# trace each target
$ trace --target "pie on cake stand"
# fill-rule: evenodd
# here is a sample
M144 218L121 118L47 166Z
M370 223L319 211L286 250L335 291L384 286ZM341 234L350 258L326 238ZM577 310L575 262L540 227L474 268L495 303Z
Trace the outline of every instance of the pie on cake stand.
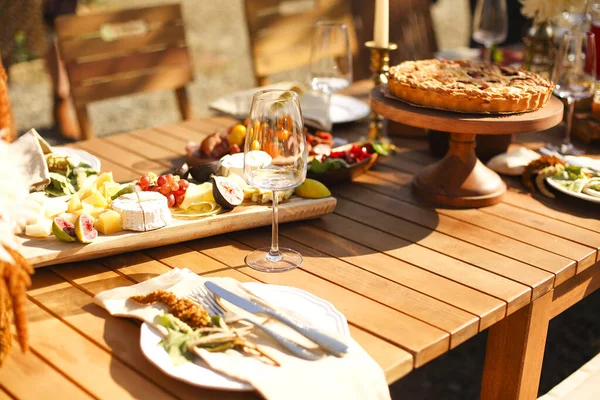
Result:
M563 116L563 105L560 100L552 96L543 107L535 111L517 114L466 114L425 108L411 105L403 101L385 96L380 86L371 90L371 107L374 112L396 122L416 127L450 132L449 151L443 159L426 167L413 178L413 187L416 193L425 200L443 206L466 208L489 206L501 201L506 190L506 185L498 175L482 163L475 154L475 137L479 134L488 135L515 134L546 130L560 123Z

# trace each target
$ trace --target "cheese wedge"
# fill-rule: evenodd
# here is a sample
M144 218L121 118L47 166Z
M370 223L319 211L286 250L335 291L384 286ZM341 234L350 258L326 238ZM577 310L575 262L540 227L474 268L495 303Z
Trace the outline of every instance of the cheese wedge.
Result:
M111 208L121 214L123 230L146 231L162 228L172 221L172 216L168 206L167 198L158 192L144 192L140 191L123 195L113 201Z

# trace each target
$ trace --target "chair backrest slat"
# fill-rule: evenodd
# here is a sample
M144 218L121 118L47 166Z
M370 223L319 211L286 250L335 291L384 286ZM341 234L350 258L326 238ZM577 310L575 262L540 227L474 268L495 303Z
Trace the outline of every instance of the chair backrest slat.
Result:
M84 105L88 103L115 97L123 96L128 94L158 90L171 89L177 87L182 87L191 80L192 76L190 68L178 68L174 69L154 71L129 77L117 78L111 77L105 81L101 81L97 83L73 88L73 95L76 105Z
M269 75L307 65L310 57L311 39L314 27L319 20L333 20L345 23L349 27L350 43L353 54L357 52L358 46L352 18L348 2L344 0L245 0L245 7L255 74L259 83L264 85Z
M67 39L77 36L81 36L93 34L97 32L106 24L112 24L125 23L134 20L141 19L150 25L161 24L167 24L176 21L182 21L181 8L179 4L171 4L169 5L131 9L127 9L77 16L65 15L57 17L56 35L61 39Z

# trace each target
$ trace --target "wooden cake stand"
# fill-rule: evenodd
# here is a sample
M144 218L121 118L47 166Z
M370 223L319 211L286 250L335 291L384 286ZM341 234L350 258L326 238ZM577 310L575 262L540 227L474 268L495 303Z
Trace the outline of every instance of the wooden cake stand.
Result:
M413 178L413 188L419 196L426 200L440 205L456 207L481 207L495 204L501 201L506 190L506 185L498 175L482 163L475 154L475 138L477 134L496 135L525 133L548 129L560 123L563 115L563 103L553 96L541 109L533 112L509 115L465 114L436 110L412 106L401 101L385 97L380 87L375 87L371 92L371 106L373 111L393 121L416 127L450 132L449 151L442 160L426 167Z

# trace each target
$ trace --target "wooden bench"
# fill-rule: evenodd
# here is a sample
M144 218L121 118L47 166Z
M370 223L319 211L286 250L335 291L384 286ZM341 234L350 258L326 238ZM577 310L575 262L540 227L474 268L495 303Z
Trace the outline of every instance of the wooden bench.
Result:
M595 400L600 399L600 353L547 393L537 400Z

